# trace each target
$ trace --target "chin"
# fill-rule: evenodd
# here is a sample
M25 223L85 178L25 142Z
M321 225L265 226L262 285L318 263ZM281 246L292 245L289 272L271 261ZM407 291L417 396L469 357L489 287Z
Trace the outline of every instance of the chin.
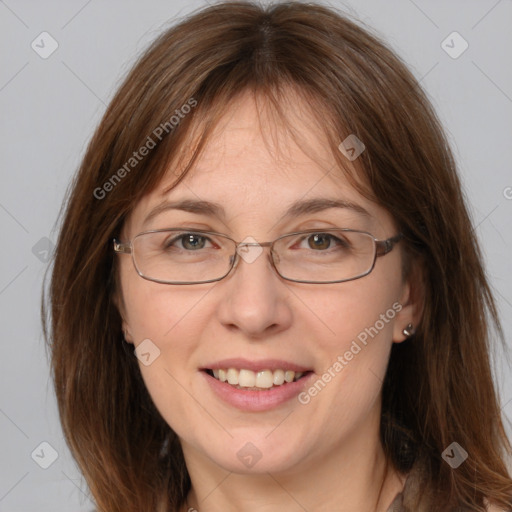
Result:
M215 464L225 470L236 474L257 475L283 473L297 468L304 456L303 452L305 446L301 443L285 443L280 440L278 445L271 442L262 435L252 437L244 435L230 440L228 444L215 444L217 450L213 451L206 446L203 454Z

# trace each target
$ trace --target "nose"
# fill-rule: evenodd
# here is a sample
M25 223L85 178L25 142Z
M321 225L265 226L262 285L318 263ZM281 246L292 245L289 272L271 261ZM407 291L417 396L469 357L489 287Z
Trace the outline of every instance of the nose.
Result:
M273 268L268 247L246 245L238 250L236 264L232 271L216 288L219 298L217 314L220 322L228 329L232 331L239 331L249 338L256 339L269 336L285 330L291 326L293 316L289 301L288 285L280 278Z

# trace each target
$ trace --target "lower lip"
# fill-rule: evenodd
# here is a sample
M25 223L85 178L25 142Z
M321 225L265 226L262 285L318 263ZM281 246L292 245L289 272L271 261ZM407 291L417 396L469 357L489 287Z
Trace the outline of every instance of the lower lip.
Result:
M202 372L214 393L227 403L237 408L245 411L258 412L273 409L297 396L305 387L307 383L314 374L312 371L297 381L270 388L267 390L256 391L252 390L241 390L225 382L222 382L203 371Z

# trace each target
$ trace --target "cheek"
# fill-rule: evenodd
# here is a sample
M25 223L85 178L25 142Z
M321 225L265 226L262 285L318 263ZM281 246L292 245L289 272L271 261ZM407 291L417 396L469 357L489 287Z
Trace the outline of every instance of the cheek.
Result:
M305 305L318 319L324 327L323 344L340 354L351 348L354 341L362 347L366 349L378 344L371 340L378 340L390 345L396 314L402 308L398 301L400 296L401 286L399 280L393 279L384 279L375 272L361 279L332 286L327 286L313 295L309 294L302 299ZM356 347L353 352L358 352Z
M125 306L125 319L140 354L150 352L149 364L145 364L144 358L139 356L139 368L147 389L155 405L167 423L177 432L184 434L191 429L191 422L187 421L194 406L190 393L197 368L193 366L194 352L198 346L208 313L205 306L208 300L202 300L209 291L205 288L196 286L192 288L166 286L145 280L137 275L133 276L129 273L123 283L123 294Z
M147 352L146 345L150 348L151 355L150 360L155 362L145 366L143 358L139 357L139 365L144 379L151 394L163 389L169 389L174 386L170 374L179 377L181 384L186 384L186 380L196 368L192 365L194 352L197 348L209 313L206 307L208 290L207 286L184 287L169 286L145 280L128 269L122 282L126 324L138 353Z
M303 401L322 395L325 399L317 400L316 407L330 414L335 424L352 424L356 417L363 418L374 405L379 396L387 367L392 343L393 327L397 313L402 307L397 300L401 289L400 280L388 279L376 273L374 279L372 274L360 280L344 283L336 287L326 287L323 292L304 300L311 310L317 312L322 325L317 321L318 353L322 353L318 383L307 390Z
M172 340L179 340L174 334L180 332L182 335L200 325L201 304L202 300L208 292L208 288L200 286L191 287L159 284L141 278L129 265L125 265L121 270L122 289L125 308L124 319L132 335L135 345L147 338L154 340L162 349ZM189 321L192 316L194 321Z

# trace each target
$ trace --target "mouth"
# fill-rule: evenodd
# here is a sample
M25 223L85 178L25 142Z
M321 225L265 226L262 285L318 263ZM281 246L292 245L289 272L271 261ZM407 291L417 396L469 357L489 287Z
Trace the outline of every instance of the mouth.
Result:
M284 387L305 378L313 372L309 371L296 371L284 368L280 368L272 370L266 369L258 371L242 368L229 368L204 369L203 371L213 378L220 382L228 384L235 389L247 391L267 391L274 388Z
M198 369L200 374L204 376L205 382L215 398L219 398L223 402L240 410L248 412L260 412L269 411L277 407L293 404L292 400L308 386L316 375L312 368L289 360L281 359L237 358L236 357L206 363Z

